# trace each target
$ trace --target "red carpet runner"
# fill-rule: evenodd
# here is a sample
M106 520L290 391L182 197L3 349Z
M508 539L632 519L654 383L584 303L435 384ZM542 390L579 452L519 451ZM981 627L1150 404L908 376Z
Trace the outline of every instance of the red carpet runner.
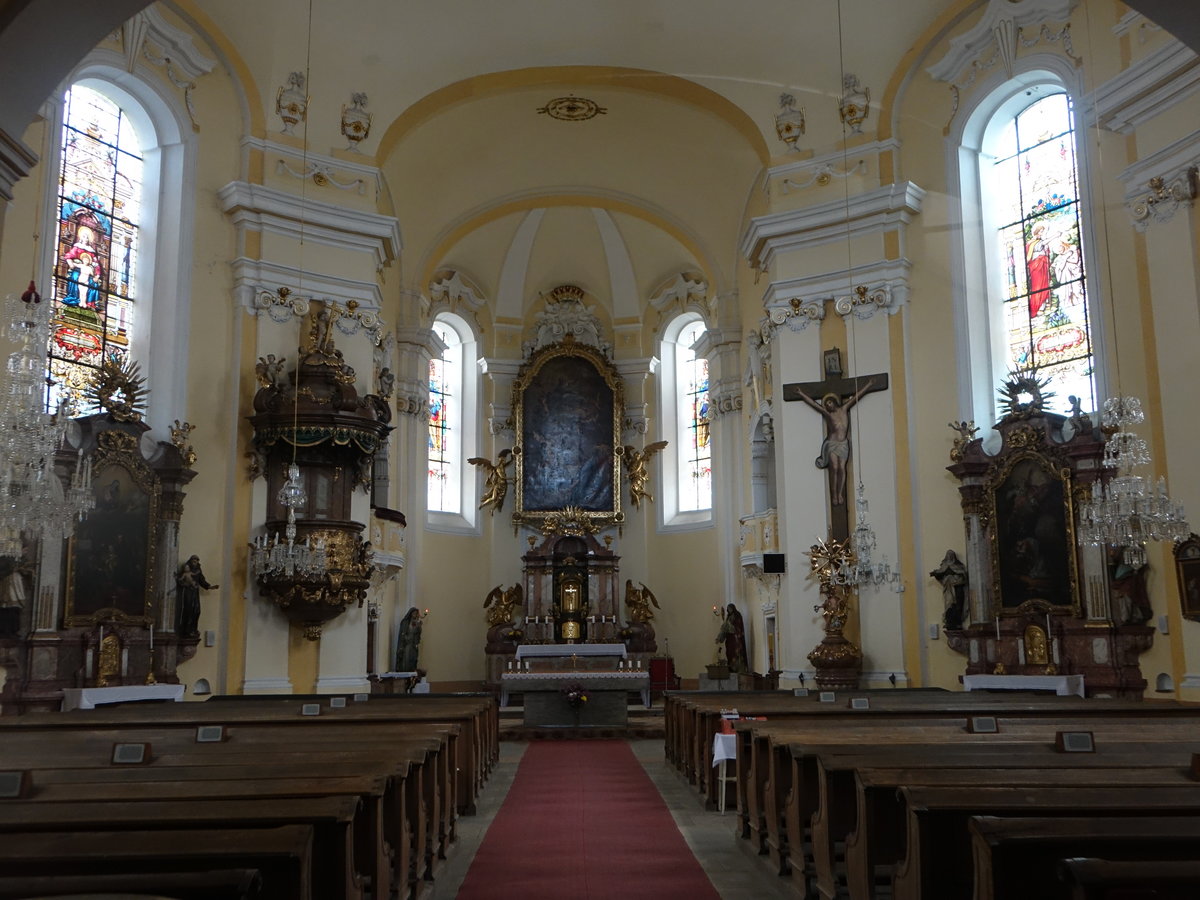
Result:
M656 788L624 740L532 741L524 754L508 796L490 826L457 896L461 900L528 900L580 898L642 898L704 900L720 898L678 830Z

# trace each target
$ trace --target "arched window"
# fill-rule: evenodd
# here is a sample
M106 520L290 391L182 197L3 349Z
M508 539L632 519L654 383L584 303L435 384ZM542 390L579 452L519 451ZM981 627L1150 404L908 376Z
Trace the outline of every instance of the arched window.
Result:
M963 204L963 278L964 288L963 345L969 349L970 408L979 421L995 420L995 389L1011 371L1035 369L1053 394L1047 407L1066 413L1074 396L1085 411L1096 410L1097 383L1094 321L1090 313L1091 285L1086 276L1087 214L1080 192L1082 162L1077 141L1074 103L1061 77L1045 70L1027 72L987 93L966 118L958 154Z
M712 495L712 460L708 414L709 401L707 360L695 354L693 347L706 331L706 325L697 313L685 313L672 321L665 330L661 346L660 397L663 414L662 435L671 442L663 461L663 484L661 505L664 527L705 524L711 521Z
M149 386L146 422L161 431L173 419L187 417L186 386L194 192L190 159L195 138L179 100L154 81L115 65L112 52L94 51L51 103L50 126L56 136L46 165L56 177L48 179L45 221L55 222L55 241L43 244L54 316L47 366L47 404L54 408L63 396L76 400L78 413L92 412L83 398L87 382L106 357L136 361Z
M429 410L427 473L427 509L430 515L430 524L454 529L475 526L474 478L466 477L467 457L475 455L477 432L475 425L477 388L475 339L466 321L453 313L439 313L431 327L444 348L439 356L431 358L429 366Z
M53 296L55 312L49 352L48 408L54 409L67 399L79 414L96 412L85 400L85 388L105 359L128 362L137 306L143 162L137 135L128 116L108 96L90 88L75 84L65 95L58 186Z

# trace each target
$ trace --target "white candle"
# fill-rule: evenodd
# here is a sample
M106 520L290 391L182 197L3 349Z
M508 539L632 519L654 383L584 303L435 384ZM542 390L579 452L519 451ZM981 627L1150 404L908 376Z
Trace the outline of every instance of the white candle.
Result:
M148 628L149 634L149 648L152 652L154 648L154 628L152 623Z
M1026 661L1024 643L1022 640L1018 640L1017 646L1018 650L1019 664L1024 666Z
M1059 643L1058 638L1054 638L1052 643L1053 661L1057 666L1060 662Z
M1051 621L1050 616L1047 612L1046 619L1046 632L1048 638L1051 632Z
M128 676L128 647L122 649L121 654L121 673L123 677Z
M995 621L996 635L996 639L1000 641L1000 625L999 618L1000 617L996 616Z

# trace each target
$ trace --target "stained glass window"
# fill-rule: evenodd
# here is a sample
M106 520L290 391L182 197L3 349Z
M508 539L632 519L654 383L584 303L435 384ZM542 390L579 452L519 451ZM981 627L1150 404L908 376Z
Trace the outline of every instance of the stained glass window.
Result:
M457 512L459 490L452 477L453 461L452 441L454 437L450 425L450 416L453 411L454 395L450 357L449 349L442 357L431 359L429 365L428 488L428 508L432 510ZM458 344L458 338L455 332L443 323L436 322L433 330L449 348Z
M998 200L999 239L1004 273L1003 323L1007 369L1037 369L1055 395L1050 404L1068 411L1070 395L1078 398L1083 409L1094 411L1093 356L1081 242L1080 207L1071 100L1066 93L1057 93L1038 100L1026 107L1002 129L993 148L992 178Z
M685 326L679 335L676 347L680 450L679 463L679 507L681 511L708 509L712 504L712 483L709 414L709 385L707 360L696 356L691 348L704 332L704 322L697 320Z
M86 385L107 356L126 361L134 325L142 170L138 139L128 118L118 106L99 92L77 85L66 93L57 210L57 234L53 285L54 317L49 354L48 408L56 408L64 398L75 403L77 413L95 412L84 400Z

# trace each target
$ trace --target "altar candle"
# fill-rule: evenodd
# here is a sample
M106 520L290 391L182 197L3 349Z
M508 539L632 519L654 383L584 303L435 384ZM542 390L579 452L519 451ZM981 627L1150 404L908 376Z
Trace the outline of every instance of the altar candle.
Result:
M995 619L996 639L997 641L1000 640L1000 627L999 618L997 615Z
M149 634L149 648L152 652L154 648L154 628L152 623L148 628Z
M1024 643L1021 639L1017 643L1019 662L1020 665L1024 666L1026 661Z
M1046 632L1048 638L1051 631L1051 621L1049 613L1047 613L1046 618Z
M128 647L122 648L121 655L121 673L123 677L128 675Z
M1058 638L1053 638L1052 645L1053 660L1056 666L1060 663L1059 644Z

